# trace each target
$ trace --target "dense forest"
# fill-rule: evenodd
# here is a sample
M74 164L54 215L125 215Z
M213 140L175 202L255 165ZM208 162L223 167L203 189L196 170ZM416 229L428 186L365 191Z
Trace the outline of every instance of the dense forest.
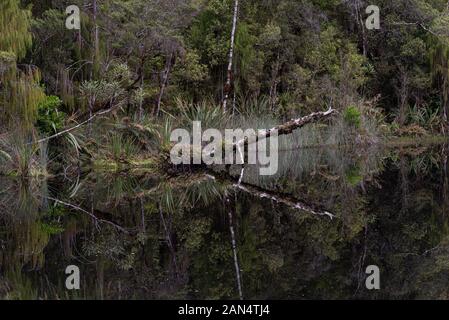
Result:
M447 136L449 129L449 1L443 0L0 0L0 299L50 299L95 298L99 299L228 298L301 298L448 298L449 242L449 170ZM201 121L203 128L270 128L288 123L295 118L297 127L285 129L280 141L279 169L275 176L261 177L252 166L196 166L175 166L170 163L171 133L175 128L191 129L192 121ZM371 262L383 269L383 292L364 292L364 267ZM83 275L81 291L66 291L64 270L68 264L79 265ZM366 10L370 5L379 7L380 28L367 28L374 11Z
M84 122L86 130L69 135L73 139L87 138L91 143L77 141L87 153L94 145L131 144L122 132L108 136L101 130L92 130L101 118L107 118L107 125L115 129L126 126L140 136L132 138L147 140L150 133L160 137L164 128L176 126L186 118L212 119L210 125L217 127L230 117L252 118L257 114L270 115L279 121L332 107L339 111L340 121L335 121L332 143L373 143L387 136L418 136L444 134L448 126L449 100L449 43L449 4L445 0L363 1L359 0L263 1L202 1L198 0L148 1L141 0L111 1L26 1L8 0L1 3L0 67L1 91L1 133L20 131L12 136L26 144L47 137ZM364 25L368 17L365 11L369 4L380 7L380 28L370 30ZM65 10L71 5L77 5L80 10L80 29L67 28L70 11ZM2 150L11 156L10 143L4 138ZM61 135L57 145L63 144L68 135ZM217 116L217 110L225 110L225 116Z

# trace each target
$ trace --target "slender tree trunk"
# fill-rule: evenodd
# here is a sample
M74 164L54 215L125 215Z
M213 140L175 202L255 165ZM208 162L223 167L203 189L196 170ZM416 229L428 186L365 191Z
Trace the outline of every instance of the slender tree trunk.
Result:
M236 93L234 89L233 96L233 101L232 110L232 114L234 115L236 111Z
M232 77L233 60L234 54L235 36L236 30L238 17L239 5L239 0L235 0L234 9L232 29L231 36L231 44L229 54L229 59L227 71L227 79L226 83L224 87L223 108L223 111L226 112L227 110L227 100L228 102L230 91L231 93Z
M441 151L442 161L442 196L443 202L442 206L443 210L442 211L446 217L449 212L449 160L448 162L449 155L448 157L449 152L448 147L449 145L445 144L444 144Z
M77 35L77 39L79 51L80 56L81 56L82 48L82 38L81 27L78 31Z
M402 70L401 75L399 81L400 81L400 85L398 90L399 98L399 117L398 121L401 126L402 126L406 123L407 110L406 110L409 93L408 86L408 78L407 74L403 71Z
M446 133L446 130L449 125L448 116L449 118L449 101L448 76L444 76L443 85L443 116L444 122L443 129L443 133Z
M363 56L367 57L367 40L365 26L362 15L360 9L360 8L357 4L356 9L356 14L359 21L360 26L362 34L362 40L363 52Z
M170 72L172 67L174 55L172 52L166 63L166 67L164 71L162 82L157 102L156 108L154 112L155 116L159 116L163 95L167 85Z
M139 120L142 120L143 118L143 77L141 77L140 89L139 104Z
M270 87L270 110L273 111L275 106L277 102L277 87L279 83L278 74L279 76L280 62L280 55L278 52L276 64L272 72L272 83Z
M92 0L93 12L93 17L94 29L93 33L94 43L94 52L92 61L93 63L93 75L96 76L97 71L96 69L98 64L99 50L99 28L97 22L97 17L98 11L97 0Z
M89 119L91 119L93 115L93 108L95 103L95 99L92 97L90 97L89 100L88 105L89 103ZM88 135L91 136L92 132L92 122L89 122L88 127Z

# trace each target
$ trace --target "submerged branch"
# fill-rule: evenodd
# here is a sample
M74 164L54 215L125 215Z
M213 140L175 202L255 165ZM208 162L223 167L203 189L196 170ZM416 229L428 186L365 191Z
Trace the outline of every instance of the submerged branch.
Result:
M84 209L78 206L65 202L55 198L50 197L46 197L47 199L63 205L82 212L88 215L95 220L96 223L100 222L108 224L114 227L124 233L128 234L129 232L122 227L110 221L98 218L98 217Z

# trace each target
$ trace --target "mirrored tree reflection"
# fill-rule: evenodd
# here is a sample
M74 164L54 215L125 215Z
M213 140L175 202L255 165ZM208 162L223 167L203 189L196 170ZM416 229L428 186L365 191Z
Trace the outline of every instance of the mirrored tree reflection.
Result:
M113 299L201 299L330 298L448 298L449 236L447 223L449 198L448 146L432 146L422 149L417 148L362 150L355 152L333 149L315 149L295 151L282 157L286 163L280 165L280 174L270 178L259 178L255 167L247 167L241 185L237 184L239 169L234 167L227 173L222 167L209 171L183 172L169 176L160 176L143 172L138 174L105 173L93 172L67 180L60 177L41 182L0 178L0 209L0 293L2 298ZM374 293L365 289L365 267L371 263L380 267L382 279L382 290ZM81 291L70 291L65 288L65 268L72 263L81 269ZM295 164L294 159L299 157L301 161Z

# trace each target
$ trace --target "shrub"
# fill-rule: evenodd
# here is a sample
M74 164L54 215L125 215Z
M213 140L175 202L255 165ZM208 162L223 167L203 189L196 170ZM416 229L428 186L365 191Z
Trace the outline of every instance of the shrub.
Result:
M361 124L361 114L359 110L354 106L349 106L344 112L343 117L346 124L353 127L358 128L360 128Z
M44 134L52 134L58 131L64 126L64 121L66 114L58 110L62 104L62 101L56 96L47 96L38 106L38 113L37 126L40 132Z
M134 156L138 154L140 150L136 143L135 139L130 138L118 133L113 133L109 135L108 140L109 155L113 160L118 161L125 161L130 159Z

